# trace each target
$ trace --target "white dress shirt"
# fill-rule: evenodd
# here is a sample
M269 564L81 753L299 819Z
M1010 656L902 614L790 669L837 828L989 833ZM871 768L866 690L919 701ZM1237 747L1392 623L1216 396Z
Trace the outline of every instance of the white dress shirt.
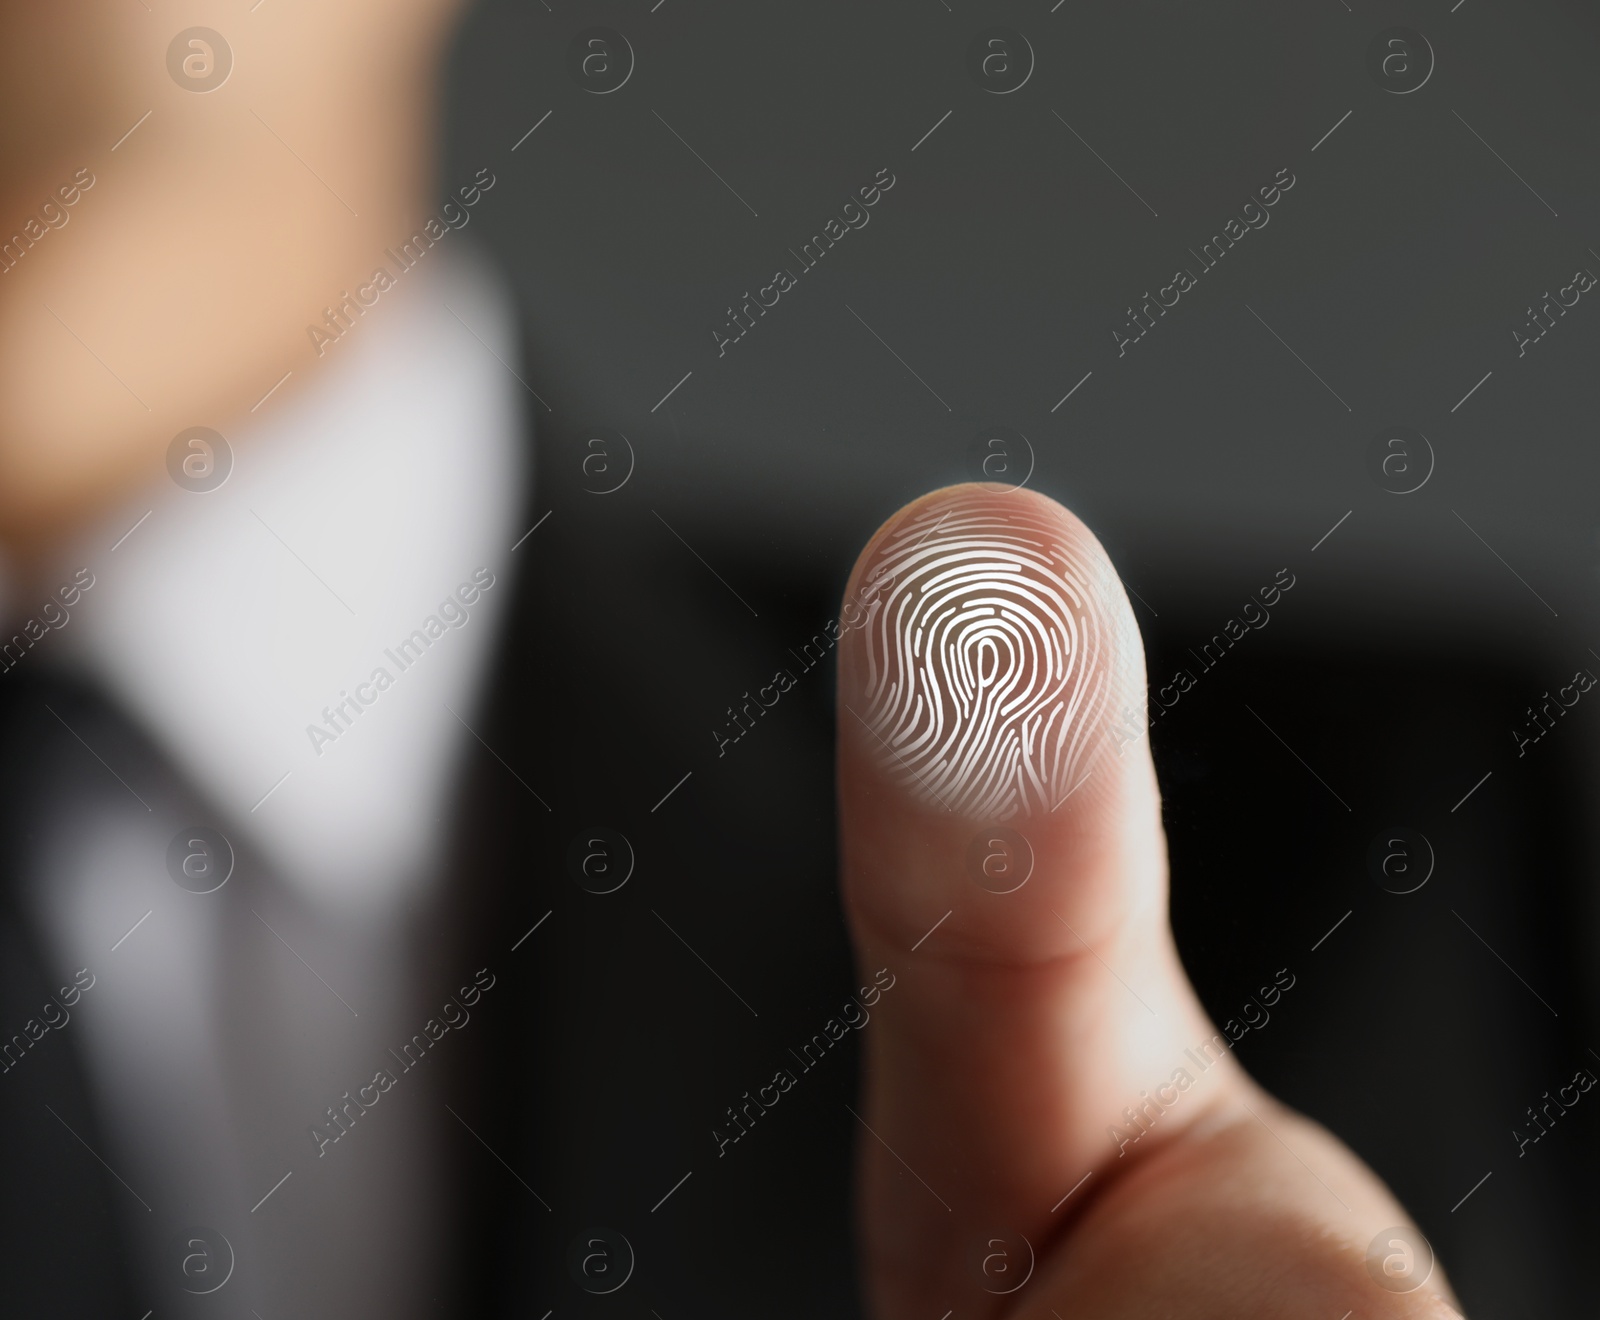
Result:
M491 648L508 585L505 571L522 490L521 386L497 358L514 361L512 314L485 274L444 252L431 254L442 265L414 270L327 353L335 359L308 389L225 430L234 468L219 490L194 494L165 479L86 537L65 570L85 565L97 579L73 621L40 653L84 667L139 720L281 873L317 903L357 908L401 902L435 869L440 801L463 748L463 718ZM391 657L479 569L496 582L403 673ZM339 731L323 714L383 667L394 684L368 705L332 743L307 734L312 725Z
M518 360L510 300L464 252L436 251L326 352L335 359L297 392L292 379L247 418L213 419L233 454L226 483L201 494L163 477L81 539L59 563L63 584L81 567L94 576L63 624L17 662L85 672L161 750L206 807L206 819L255 864L214 894L189 893L167 873L174 806L91 747L117 780L91 810L65 802L38 826L49 855L28 896L56 971L88 967L97 979L71 1020L107 1149L96 1151L123 1184L136 1265L158 1317L225 1300L227 1314L414 1317L437 1312L431 1272L444 1239L441 1153L427 1148L449 1059L407 1075L343 1142L319 1152L307 1134L342 1093L368 1082L386 1049L421 1028L417 1004L456 988L416 984L415 918L441 869L449 789L465 755L479 755L476 700L512 590L510 564L525 475L523 389L506 365ZM193 1297L181 1234L192 1224L223 1233L235 1265L224 1294Z

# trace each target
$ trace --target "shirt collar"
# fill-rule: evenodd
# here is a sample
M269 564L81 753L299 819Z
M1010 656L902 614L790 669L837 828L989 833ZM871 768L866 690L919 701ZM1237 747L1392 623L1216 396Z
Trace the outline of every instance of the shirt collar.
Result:
M166 478L83 536L58 569L63 585L82 566L94 581L69 608L70 620L38 643L38 661L84 669L151 733L216 808L222 828L239 831L292 884L321 905L368 907L413 897L437 867L444 802L511 585L508 561L523 490L523 399L505 363L516 358L514 314L492 276L459 254L439 254L432 266L414 271L324 353L335 357L304 390L223 430L233 468L219 489L195 493Z

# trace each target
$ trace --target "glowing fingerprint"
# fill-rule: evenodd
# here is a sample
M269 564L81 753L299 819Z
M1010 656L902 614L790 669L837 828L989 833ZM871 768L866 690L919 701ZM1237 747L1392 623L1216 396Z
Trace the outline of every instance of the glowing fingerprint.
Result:
M1108 635L1095 585L1107 572L1078 547L1064 543L1061 522L1027 502L998 503L991 493L932 505L895 530L878 550L871 578L889 583L865 628L865 709L859 713L873 733L883 767L906 788L951 811L994 820L1056 807L1077 784L1102 737L1108 689Z

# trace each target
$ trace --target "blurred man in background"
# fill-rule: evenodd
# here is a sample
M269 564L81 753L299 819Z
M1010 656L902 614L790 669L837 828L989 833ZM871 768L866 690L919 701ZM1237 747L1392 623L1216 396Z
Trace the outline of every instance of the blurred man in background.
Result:
M29 1261L37 1310L190 1313L225 1286L230 1304L266 1315L451 1314L458 1212L432 1113L444 1103L426 1053L461 1038L498 978L443 939L482 880L449 848L465 752L505 746L478 714L525 524L527 405L508 300L457 237L496 180L490 169L451 182L435 205L436 77L450 6L357 4L315 14L270 0L250 11L200 5L172 32L146 11L15 15L5 61L0 209L0 532L6 548L5 750L5 1061L0 1112L19 1152L4 1181L6 1236ZM1048 500L965 489L900 515L863 557L862 575L909 525L920 538L903 554L951 554L950 529L1028 521L1045 548L1033 586L1053 588L1057 557L1085 567L1079 603L1105 630L1066 694L1098 783L1058 819L1042 799L1006 804L1041 839L1030 905L996 922L968 909L961 845L842 707L842 804L852 930L867 971L916 949L924 891L950 889L948 947L882 1003L871 1045L862 1198L868 1296L885 1317L930 1313L973 1283L962 1256L991 1218L1051 1233L1042 1197L1082 1166L1111 1186L1043 1273L1062 1314L1146 1314L1186 1298L1198 1313L1308 1314L1446 1315L1442 1272L1413 1291L1367 1290L1363 1248L1404 1213L1346 1150L1256 1093L1230 1058L1183 1109L1175 1091L1124 1120L1116 1112L1175 1045L1215 1034L1185 981L1167 930L1160 813L1146 744L1122 759L1106 719L1143 699L1143 660L1128 601L1093 536ZM937 1214L899 1168L953 1149L975 1170L964 1201ZM1156 988L1142 1010L1099 974L1100 953ZM844 694L871 700L864 639L843 644ZM1108 1115L1151 1142L1130 1161L1104 1141Z
M494 359L515 355L508 300L476 267L456 228L493 179L462 179L442 223L434 189L438 62L453 6L427 0L401 5L190 7L179 26L140 7L60 6L12 13L4 61L0 187L0 530L7 623L6 1033L28 1043L3 1076L8 1142L29 1155L5 1175L7 1234L50 1313L183 1313L223 1284L237 1313L359 1314L436 1315L449 1214L436 1143L410 1118L400 1160L347 1130L384 1066L410 1090L433 1085L375 1044L410 1042L477 968L434 968L418 918L439 929L451 791L508 590L505 567L528 465L519 386ZM94 986L51 1036L29 1041L38 999L83 967ZM302 1156L326 1156L337 1140L339 1159L324 1158L256 1206ZM275 1212L318 1173L322 1184L286 1215Z

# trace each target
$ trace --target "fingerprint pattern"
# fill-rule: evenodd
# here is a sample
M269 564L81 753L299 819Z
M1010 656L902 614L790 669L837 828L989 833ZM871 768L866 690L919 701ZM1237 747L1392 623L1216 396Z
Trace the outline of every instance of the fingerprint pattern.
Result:
M1003 504L987 493L964 501L938 503L894 530L879 550L871 578L886 583L865 630L866 708L860 715L873 733L884 770L931 804L977 818L1000 820L1058 806L1079 781L1102 738L1108 688L1107 633L1090 558L1063 540L1061 523L1028 501Z

